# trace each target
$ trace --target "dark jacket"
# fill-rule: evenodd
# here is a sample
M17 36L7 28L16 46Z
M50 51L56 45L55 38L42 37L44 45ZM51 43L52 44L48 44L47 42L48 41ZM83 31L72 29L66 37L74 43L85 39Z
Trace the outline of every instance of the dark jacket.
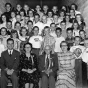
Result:
M3 70L7 68L10 69L14 69L15 72L18 68L19 64L19 59L20 53L18 51L14 50L13 51L12 55L10 56L8 52L8 50L7 50L3 52L2 51L1 58L0 64L1 62L0 66L1 64L1 69Z
M56 74L58 67L58 59L57 54L50 54L51 61L52 65L51 63L50 69L52 69L51 75L55 76L54 75ZM46 54L42 54L44 55L40 55L39 58L39 66L38 66L41 73L43 74L44 72L41 71L45 70L45 58Z

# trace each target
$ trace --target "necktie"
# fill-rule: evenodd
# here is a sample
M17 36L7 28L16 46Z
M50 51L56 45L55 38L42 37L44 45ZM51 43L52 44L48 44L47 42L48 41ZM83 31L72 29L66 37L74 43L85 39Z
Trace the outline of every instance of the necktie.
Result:
M46 69L48 69L49 65L49 59L47 55L46 62Z
M11 57L12 54L10 50L9 54Z

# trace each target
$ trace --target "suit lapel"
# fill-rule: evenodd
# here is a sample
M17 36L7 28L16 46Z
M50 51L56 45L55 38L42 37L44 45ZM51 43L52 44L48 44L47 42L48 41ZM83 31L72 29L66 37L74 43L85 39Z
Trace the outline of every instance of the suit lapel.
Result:
M10 58L9 59L14 57L15 53L15 50L13 50L11 57L8 52L8 50L6 50L6 57Z
M51 61L51 65L50 68L52 68L54 64L54 58L53 54L50 54ZM44 65L44 67L46 63L45 62L46 54L43 54L42 58L42 62Z
M6 52L6 56L9 60L10 58L10 56L7 49Z

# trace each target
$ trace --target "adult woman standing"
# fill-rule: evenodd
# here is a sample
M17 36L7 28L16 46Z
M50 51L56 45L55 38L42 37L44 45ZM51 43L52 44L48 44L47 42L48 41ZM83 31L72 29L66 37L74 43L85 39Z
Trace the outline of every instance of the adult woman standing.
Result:
M25 88L23 87L28 88L29 88L30 85L30 88L38 88L39 76L39 72L37 66L38 66L37 63L38 65L37 61L37 57L33 54L31 53L32 47L33 46L29 43L25 43L27 44L24 44L24 47L25 53L20 55L20 61L19 70L20 68L19 80L20 88Z
M75 81L75 68L74 70L75 64L75 57L69 50L68 52L67 47L68 49L66 41L62 41L60 47L61 45L62 52L58 53L58 58L59 70L57 72L57 77L56 88L76 88Z

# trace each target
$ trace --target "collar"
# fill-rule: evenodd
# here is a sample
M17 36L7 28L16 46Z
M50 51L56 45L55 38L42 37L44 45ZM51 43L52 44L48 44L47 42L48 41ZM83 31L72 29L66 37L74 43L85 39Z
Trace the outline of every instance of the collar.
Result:
M13 53L13 49L11 50L8 49L8 50L9 55L11 51L11 55Z
M47 56L50 61L50 53L49 55L45 54L45 64L46 62Z

